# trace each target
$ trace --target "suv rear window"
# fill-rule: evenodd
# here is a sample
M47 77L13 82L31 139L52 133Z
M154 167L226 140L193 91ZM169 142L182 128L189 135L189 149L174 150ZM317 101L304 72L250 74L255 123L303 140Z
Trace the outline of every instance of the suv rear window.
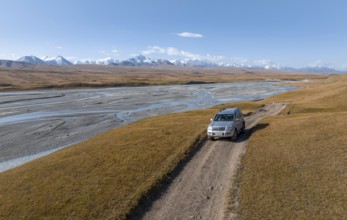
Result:
M234 119L234 115L232 114L218 114L214 117L213 121L233 121Z

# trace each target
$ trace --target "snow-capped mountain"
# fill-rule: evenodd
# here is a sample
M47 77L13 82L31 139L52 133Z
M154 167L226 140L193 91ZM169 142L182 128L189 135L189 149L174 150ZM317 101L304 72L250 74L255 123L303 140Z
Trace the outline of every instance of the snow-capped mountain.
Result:
M45 61L44 61L41 59L35 56L31 55L32 56L24 56L16 60L19 61L33 64L46 64Z
M151 66L168 65L174 65L174 64L167 60L163 59L157 59L153 60L150 58L146 57L142 55L137 55L137 56L127 59L128 60L110 62L108 65L112 65L129 66Z
M124 64L130 66L147 66L154 65L156 61L149 58L142 55L137 55L137 56L130 58L121 62L120 64Z
M71 63L78 65L77 64L96 65L117 65L118 63L118 61L110 57L107 58L95 60L93 59L89 59L75 60Z
M173 63L168 60L164 59L156 59L153 63L153 65L159 65L157 66L162 65L166 65L164 66L171 65L175 65Z
M63 57L61 56L59 56L51 58L46 56L41 59L35 56L31 56L33 55L29 56L24 56L16 60L17 61L33 64L40 65L44 64L57 65L72 65L72 63Z
M277 64L268 64L263 66L265 70L266 69L275 69L280 70L281 68L281 66Z
M182 60L173 60L170 62L177 66L188 66L205 67L214 67L221 66L218 64L207 60L191 59L186 59Z
M254 64L244 63L222 63L224 62L217 63L212 61L200 59L179 59L170 61L165 59L152 59L148 57L141 55L137 55L128 59L119 61L114 59L110 57L96 60L92 59L88 59L76 60L70 61L61 56L58 56L53 58L49 57L45 57L41 59L35 56L25 56L20 58L12 63L5 60L1 63L1 67L9 68L15 66L26 66L22 64L32 64L39 65L43 64L56 65L70 65L77 64L86 65L90 64L97 65L130 66L166 66L173 65L171 66L194 67L232 67L252 69L278 70L282 71L295 72L320 73L326 74L327 73L343 73L343 71L336 70L332 68L317 66L303 68L299 68L285 67L279 65L271 62L263 62Z
M44 57L43 60L44 60L46 64L55 65L72 65L72 63L63 57L62 56L58 56L56 57L52 57L54 58L48 57Z
M73 64L77 65L78 64L83 64L90 65L94 64L94 65L98 64L96 62L96 60L90 59L84 59L80 60L75 60L74 59Z
M114 65L118 63L118 61L110 57L108 57L108 58L96 60L96 62L94 63L101 65Z
M319 66L314 66L312 67L308 67L299 69L300 72L319 73L342 73L342 71L339 71L331 68Z
M142 55L138 55L132 58L131 58L127 60L136 64L151 64L152 62L153 61L149 58Z
M269 69L271 69L283 71L290 72L297 72L310 73L314 73L323 74L346 73L343 71L337 70L332 68L317 66L311 67L297 68L289 67L275 66L271 68Z

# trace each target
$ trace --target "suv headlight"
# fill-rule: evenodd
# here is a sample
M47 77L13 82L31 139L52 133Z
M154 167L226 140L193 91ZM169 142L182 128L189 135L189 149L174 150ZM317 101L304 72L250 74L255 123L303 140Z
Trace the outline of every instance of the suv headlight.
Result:
M212 131L212 126L209 125L207 130L210 131Z

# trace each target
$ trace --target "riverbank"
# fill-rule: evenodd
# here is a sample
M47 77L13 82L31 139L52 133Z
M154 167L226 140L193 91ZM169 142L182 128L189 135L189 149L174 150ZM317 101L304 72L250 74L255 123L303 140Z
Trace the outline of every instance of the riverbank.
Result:
M200 83L252 82L259 81L287 80L290 81L301 81L307 79L314 79L325 78L326 75L319 75L299 73L284 72L271 70L251 69L246 69L231 67L216 67L212 68L186 67L173 67L169 66L153 67L130 67L94 65L53 66L47 65L38 65L31 68L0 68L0 91L28 90L47 89L91 88L105 88L114 87L137 86L166 85L180 85Z
M246 83L232 83L174 86L127 87L121 88L92 89L56 90L43 90L0 93L0 133L1 137L0 154L0 172L27 161L31 158L37 158L37 155L53 152L58 148L80 142L98 134L119 126L146 118L170 113L210 107L218 104L243 100L258 100L275 94L294 89L294 86L278 86L279 83L261 82L250 82Z

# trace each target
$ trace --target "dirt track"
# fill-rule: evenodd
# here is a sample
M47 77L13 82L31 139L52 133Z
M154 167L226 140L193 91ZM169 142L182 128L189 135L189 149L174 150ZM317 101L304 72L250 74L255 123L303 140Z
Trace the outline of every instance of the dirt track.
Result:
M225 207L228 192L232 183L231 179L238 167L240 161L240 157L246 152L246 144L251 134L250 130L257 125L258 121L264 117L278 114L285 106L285 104L278 103L265 106L246 118L246 132L240 136L236 142L232 142L228 140L207 141L196 154L185 166L175 179L171 183L166 191L153 203L148 212L144 213L143 219L227 219L232 218L232 212L225 216Z

